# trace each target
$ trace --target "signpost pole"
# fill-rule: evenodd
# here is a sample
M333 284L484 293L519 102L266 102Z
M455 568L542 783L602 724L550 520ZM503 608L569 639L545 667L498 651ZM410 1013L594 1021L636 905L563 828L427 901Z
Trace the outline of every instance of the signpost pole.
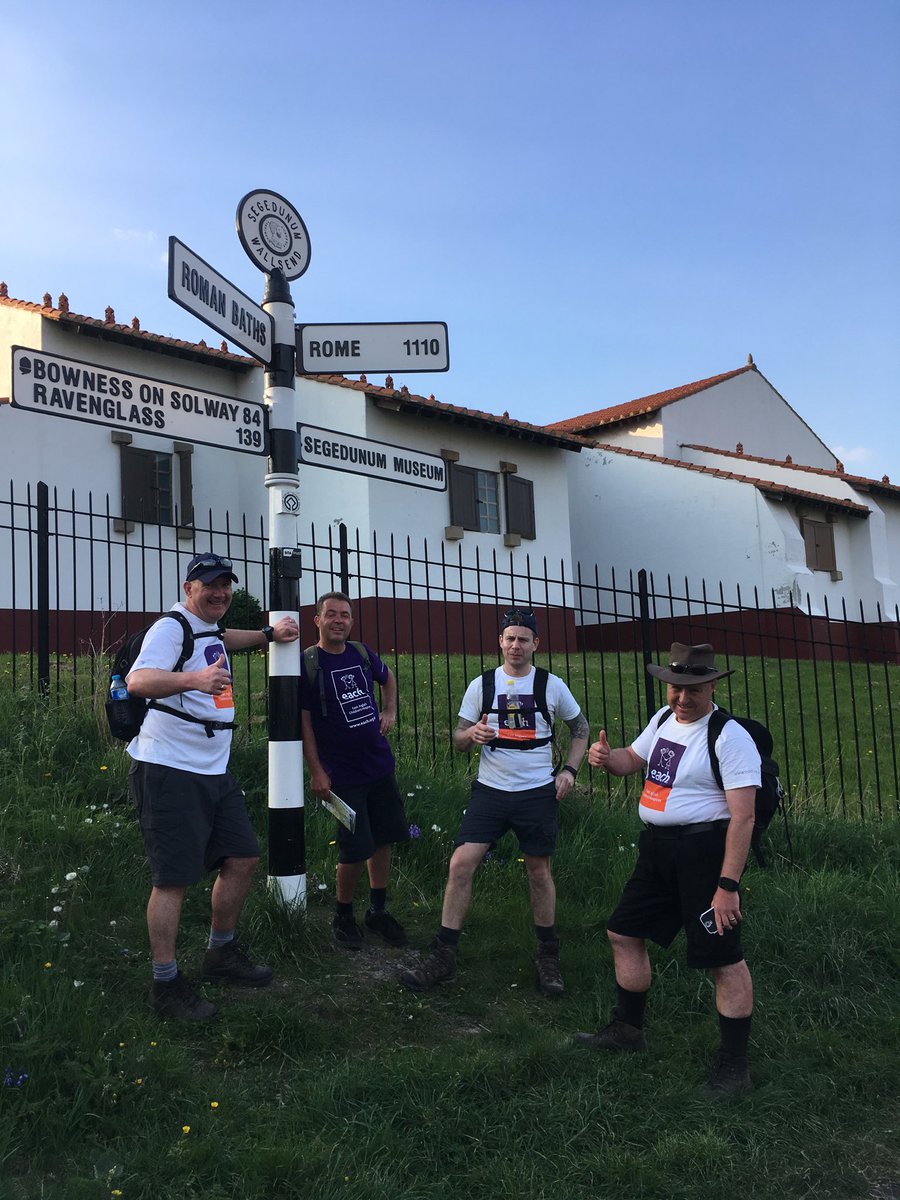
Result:
M271 364L265 372L264 401L269 411L269 469L265 479L269 500L269 606L271 623L289 615L300 621L300 553L298 547L299 488L297 433L299 410L295 386L294 310L290 289L282 271L277 268L268 273L263 308L274 320L274 339ZM269 651L268 784L269 877L286 905L305 907L306 879L302 752L300 733L299 690L301 663L301 642L272 644Z

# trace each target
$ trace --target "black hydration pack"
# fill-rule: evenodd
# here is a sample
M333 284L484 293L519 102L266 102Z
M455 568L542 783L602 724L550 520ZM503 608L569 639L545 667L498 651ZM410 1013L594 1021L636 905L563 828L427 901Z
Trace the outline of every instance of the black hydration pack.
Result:
M117 740L128 742L138 735L149 708L153 708L188 722L203 725L208 737L213 737L215 732L234 729L234 722L221 722L198 718L181 709L172 707L160 701L129 696L123 699L108 699L105 706L110 731ZM160 619L169 618L176 620L181 625L183 638L181 651L171 671L182 671L185 663L193 654L195 641L202 638L223 637L225 627L219 626L214 630L195 634L186 618L177 610L165 612ZM127 638L118 650L110 671L110 687L113 676L119 675L124 682L137 658L151 623Z
M547 704L547 688L549 673L545 668L535 666L534 685L534 709L525 711L541 713L552 732L553 723ZM518 750L530 750L544 746L554 741L552 733L546 737L523 740L504 738L502 729L496 738L485 744L491 751L498 748ZM484 671L482 675L482 714L489 713L499 714L500 710L493 707L495 696L495 667Z
M715 745L718 738L727 723L733 720L749 733L760 755L761 763L761 785L756 789L755 802L755 819L751 844L755 858L760 867L767 866L761 843L763 834L771 822L776 812L781 810L791 859L793 862L793 854L784 801L786 795L779 776L780 768L772 756L774 740L770 730L760 722L752 718L736 716L721 708L716 708L711 714L707 728L707 741L711 767L717 786L724 791L720 767ZM668 708L661 714L657 724L658 729L672 714L672 709Z

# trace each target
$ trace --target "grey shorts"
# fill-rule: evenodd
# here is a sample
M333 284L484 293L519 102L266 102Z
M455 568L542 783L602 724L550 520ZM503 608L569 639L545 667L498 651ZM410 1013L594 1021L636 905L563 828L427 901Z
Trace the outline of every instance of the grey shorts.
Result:
M134 761L129 773L129 785L143 837L154 886L185 886L198 882L205 872L216 870L227 857L252 858L260 856L259 845L247 815L243 792L230 772L219 775L201 775L158 764Z

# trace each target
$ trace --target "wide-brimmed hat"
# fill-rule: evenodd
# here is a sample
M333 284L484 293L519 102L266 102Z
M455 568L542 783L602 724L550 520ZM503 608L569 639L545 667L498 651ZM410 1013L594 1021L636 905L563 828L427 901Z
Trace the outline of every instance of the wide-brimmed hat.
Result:
M709 682L732 674L733 670L717 670L715 663L715 653L712 645L707 643L694 646L688 646L674 641L671 646L669 666L661 666L654 664L647 664L648 673L664 682L676 685L689 685Z
M208 584L224 575L234 582L238 582L238 577L232 572L233 565L232 560L212 552L208 552L195 555L189 562L185 576L185 582L199 581Z

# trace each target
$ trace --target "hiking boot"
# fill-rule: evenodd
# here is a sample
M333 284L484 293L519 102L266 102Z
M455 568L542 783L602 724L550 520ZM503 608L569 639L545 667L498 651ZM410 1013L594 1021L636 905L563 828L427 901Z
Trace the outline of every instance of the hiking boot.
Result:
M336 943L345 949L356 951L361 950L363 945L362 933L355 921L352 913L344 914L336 913L332 922L332 926Z
M403 946L407 944L407 936L405 930L393 916L385 910L375 911L370 909L365 914L364 921L365 927L381 936L387 943L393 946Z
M197 993L179 971L173 980L167 981L154 980L147 998L148 1004L161 1016L175 1019L200 1021L213 1019L219 1015L218 1010L213 1004Z
M731 1095L751 1090L753 1085L750 1076L746 1056L731 1056L720 1052L713 1070L706 1083L701 1089L704 1095L712 1099L723 1099Z
M643 1030L615 1018L596 1033L586 1033L580 1032L576 1034L576 1044L607 1050L629 1052L642 1052L647 1050L646 1036Z
M258 987L267 986L273 980L273 970L266 965L253 963L244 948L237 942L233 940L213 949L207 949L203 961L201 974L202 980L214 982L227 982L246 987Z
M401 982L405 987L418 991L425 990L439 983L456 979L456 949L436 938L431 944L431 954L417 968L404 970L401 975Z
M543 995L549 997L556 997L562 995L566 989L560 972L559 949L559 941L554 941L538 942L538 947L535 963L537 970L538 986Z

